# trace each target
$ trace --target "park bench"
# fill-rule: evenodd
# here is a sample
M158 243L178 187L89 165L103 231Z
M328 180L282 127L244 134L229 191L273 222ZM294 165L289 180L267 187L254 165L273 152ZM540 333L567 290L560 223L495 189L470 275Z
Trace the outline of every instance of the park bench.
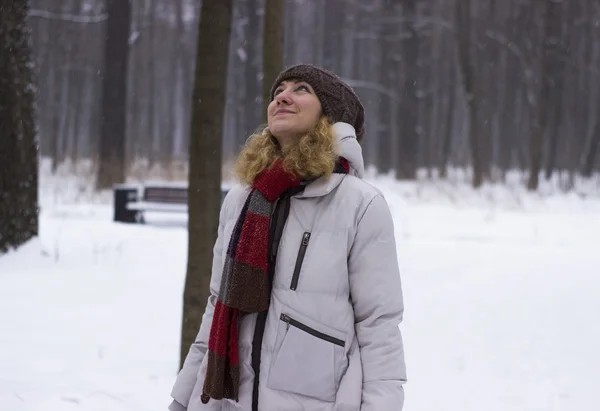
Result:
M114 215L113 220L116 222L145 223L144 213L148 211L161 212L188 213L188 188L187 184L181 183L147 183L139 185L118 185L114 187ZM221 195L221 202L223 201L229 189L222 186Z

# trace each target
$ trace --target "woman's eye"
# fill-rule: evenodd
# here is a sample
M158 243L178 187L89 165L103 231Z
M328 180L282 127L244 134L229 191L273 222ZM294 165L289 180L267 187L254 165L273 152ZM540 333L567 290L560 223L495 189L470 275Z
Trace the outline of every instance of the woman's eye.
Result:
M299 86L296 90L296 91L303 90L309 92L309 90L307 86L303 85Z

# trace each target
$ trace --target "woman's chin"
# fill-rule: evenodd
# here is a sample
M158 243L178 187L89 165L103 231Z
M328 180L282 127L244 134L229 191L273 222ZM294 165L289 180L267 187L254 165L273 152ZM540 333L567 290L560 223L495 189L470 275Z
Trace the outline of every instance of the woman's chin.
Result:
M277 127L277 126L273 128L269 127L271 134L277 138L280 142L283 140L288 141L297 140L299 136L304 135L296 129L292 127Z

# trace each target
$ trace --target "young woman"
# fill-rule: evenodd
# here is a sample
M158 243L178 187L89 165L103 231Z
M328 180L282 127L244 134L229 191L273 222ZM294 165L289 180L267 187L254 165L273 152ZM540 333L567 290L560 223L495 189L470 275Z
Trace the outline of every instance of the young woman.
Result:
M281 72L272 88L267 127L249 139L238 158L237 169L240 184L230 190L222 207L212 270L211 293L199 332L172 390L171 411L237 410L250 411L322 410L401 411L404 401L405 365L402 339L399 327L404 309L392 218L386 201L378 190L362 180L364 167L360 143L364 130L364 109L354 91L336 75L324 69L310 65L296 65Z

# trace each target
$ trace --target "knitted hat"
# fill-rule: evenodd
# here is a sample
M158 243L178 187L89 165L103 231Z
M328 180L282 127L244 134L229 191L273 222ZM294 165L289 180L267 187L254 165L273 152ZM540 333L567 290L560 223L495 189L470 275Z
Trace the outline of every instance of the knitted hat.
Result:
M364 109L358 97L350 86L332 72L328 70L308 64L299 64L283 70L276 79L271 89L271 102L274 98L274 92L281 82L291 79L298 79L307 82L314 90L321 103L324 114L333 122L344 122L353 126L356 132L357 138L359 142L362 140L364 132Z

